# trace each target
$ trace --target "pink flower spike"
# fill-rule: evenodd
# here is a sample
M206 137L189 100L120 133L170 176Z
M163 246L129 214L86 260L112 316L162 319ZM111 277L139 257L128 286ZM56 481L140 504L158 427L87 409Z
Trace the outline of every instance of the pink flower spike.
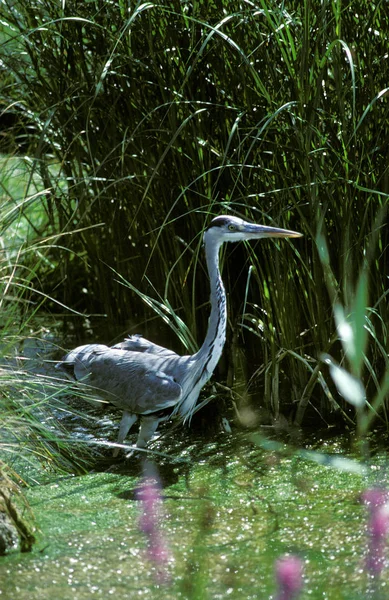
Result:
M377 508L374 513L371 517L369 525L370 532L372 537L377 539L386 538L388 534L389 530L389 502Z
M303 586L303 564L300 558L294 555L285 555L277 560L275 566L276 578L279 590L278 591L277 600L291 600L297 598Z
M388 491L380 488L371 488L364 491L361 496L362 503L366 505L370 510L374 510L375 508L384 504L389 498Z
M151 470L150 465L146 465L145 474L140 485L136 491L136 496L141 504L141 514L139 520L139 528L145 534L147 541L147 556L154 568L155 577L158 583L169 584L172 580L167 568L170 557L169 550L163 534L161 523L164 517L163 510L163 504L159 479L155 471L150 473Z
M385 565L386 553L386 541L389 531L389 503L378 505L370 507L370 517L368 525L368 531L369 535L368 548L366 559L366 567L369 573L374 577L378 577Z
M159 484L158 481L149 477L145 477L142 482L136 493L136 497L142 504L142 513L139 522L140 529L147 535L152 535L153 533L158 527L161 516L160 514L162 501L161 497Z

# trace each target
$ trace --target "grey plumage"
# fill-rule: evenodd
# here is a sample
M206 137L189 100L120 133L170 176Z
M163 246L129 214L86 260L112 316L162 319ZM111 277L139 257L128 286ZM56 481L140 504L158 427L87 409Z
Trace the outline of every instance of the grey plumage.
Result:
M157 429L159 422L176 413L184 421L191 418L201 389L210 378L219 359L225 342L226 322L226 296L220 275L218 261L219 249L223 242L270 237L301 237L297 232L252 224L231 216L215 217L204 234L204 243L211 290L211 310L206 338L198 352L193 355L181 356L138 335L134 335L111 347L98 344L91 344L79 347L69 352L57 366L71 378L91 386L97 395L109 401L124 411L119 430L118 443L122 443L133 423L140 417L141 425L136 447L144 447Z

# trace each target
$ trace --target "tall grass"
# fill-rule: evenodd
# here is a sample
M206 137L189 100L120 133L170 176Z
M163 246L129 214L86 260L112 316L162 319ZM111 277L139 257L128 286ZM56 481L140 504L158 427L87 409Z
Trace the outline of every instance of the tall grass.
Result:
M388 234L383 213L388 197L387 141L388 137L388 15L383 3L312 1L281 3L271 1L243 2L87 3L19 0L0 4L2 54L4 82L0 100L4 115L15 122L8 135L29 155L31 177L38 173L45 193L14 206L12 219L20 218L31 204L42 206L50 236L78 230L76 235L65 236L46 253L50 266L40 274L44 291L82 312L107 314L109 321L139 323L151 319L150 307L113 278L112 269L144 294L156 297L156 289L199 341L205 333L208 297L199 234L210 215L231 212L253 220L303 231L305 238L297 243L267 244L226 250L224 276L230 293L228 338L236 351L226 352L220 371L232 381L234 369L243 371L252 384L249 389L271 417L284 413L301 422L325 423L339 418L354 421L354 411L339 397L318 357L328 351L340 362L344 354L338 338L332 310L335 300L349 313L355 299L359 273L364 272L364 319L358 325L368 332L364 363L367 387L377 389L388 364L387 309ZM320 245L325 239L335 288L329 293ZM243 370L234 359L237 353L246 355ZM180 351L178 340L169 342Z
M39 315L46 301L51 300L43 292L32 284L44 270L46 264L45 245L24 243L17 249L18 230L9 239L3 238L0 253L0 325L1 329L0 348L0 448L2 459L23 482L34 483L42 477L41 464L45 470L66 471L84 470L90 453L85 447L81 453L74 453L75 441L62 425L59 416L72 414L72 410L63 401L64 387L63 382L54 376L54 368L50 364L58 353L55 334L52 330L53 318L49 325ZM36 266L26 267L31 262L32 255ZM25 220L20 229L27 227Z

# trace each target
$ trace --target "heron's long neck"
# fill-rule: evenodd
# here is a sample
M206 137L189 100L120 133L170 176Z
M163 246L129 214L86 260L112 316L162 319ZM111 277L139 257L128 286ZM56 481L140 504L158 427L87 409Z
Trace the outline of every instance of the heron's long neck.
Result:
M226 323L227 317L226 296L219 269L219 256L220 242L211 238L207 240L206 235L204 241L207 267L210 281L210 295L211 309L206 337L201 347L194 357L197 362L203 365L201 372L201 379L205 382L209 379L220 358L226 338Z

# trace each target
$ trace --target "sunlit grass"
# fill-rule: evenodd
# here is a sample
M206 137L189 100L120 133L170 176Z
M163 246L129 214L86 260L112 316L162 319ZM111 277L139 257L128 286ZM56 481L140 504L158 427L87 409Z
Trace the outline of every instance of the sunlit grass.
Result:
M29 244L28 238L17 247L19 232L11 226L6 232L16 234L7 236L7 241L0 253L0 323L1 327L0 350L0 445L2 460L25 481L31 482L45 478L45 473L60 471L65 472L84 469L88 461L89 449L85 447L75 452L76 443L71 434L62 426L58 415L76 413L63 402L67 386L59 378L55 377L53 363L60 350L55 341L55 333L51 331L55 319L50 318L50 325L43 325L44 320L37 315L44 310L45 302L55 301L32 283L45 264L45 248ZM19 221L26 234L28 227L28 218Z

